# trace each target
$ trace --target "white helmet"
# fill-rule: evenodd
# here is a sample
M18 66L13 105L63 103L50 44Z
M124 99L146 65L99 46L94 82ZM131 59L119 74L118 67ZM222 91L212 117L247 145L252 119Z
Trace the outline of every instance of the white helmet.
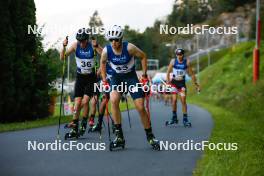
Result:
M106 33L106 38L107 40L114 39L121 39L123 37L123 33L124 33L122 28L120 27L122 26L115 25L111 27L111 29L110 27Z

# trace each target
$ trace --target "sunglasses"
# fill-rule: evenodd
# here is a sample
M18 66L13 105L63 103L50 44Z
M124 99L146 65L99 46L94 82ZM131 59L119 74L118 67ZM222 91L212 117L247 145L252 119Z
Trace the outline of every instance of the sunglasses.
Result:
M182 56L184 54L175 54L178 56Z
M109 39L110 42L114 42L112 41L118 42L121 40L119 39Z

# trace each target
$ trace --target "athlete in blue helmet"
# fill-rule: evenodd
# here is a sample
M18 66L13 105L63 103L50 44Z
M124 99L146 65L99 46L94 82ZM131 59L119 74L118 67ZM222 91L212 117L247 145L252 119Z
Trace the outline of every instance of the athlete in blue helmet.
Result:
M91 98L94 94L94 84L97 80L95 70L95 51L100 55L103 49L97 44L96 40L89 41L89 34L87 29L83 28L79 29L76 35L77 42L74 42L70 48L66 52L66 48L68 41L66 38L63 43L63 48L60 54L60 58L63 60L68 56L73 53L75 53L75 57L77 66L77 70L76 79L74 90L75 104L74 110L73 121L68 125L73 129L65 135L65 138L78 137L79 133L78 132L78 126L81 109L83 106L83 118L81 124L80 133L83 134L86 128L87 124L87 120L89 112L89 102Z
M199 84L197 83L195 75L190 64L190 63L189 59L184 56L184 50L182 49L176 49L175 53L176 57L172 59L168 67L167 74L167 83L171 84L171 86L175 89L172 93L172 119L168 122L165 123L169 125L173 124L178 123L177 112L177 96L179 93L182 106L183 118L183 122L184 126L191 126L191 124L188 120L187 112L186 93L185 75L188 73L191 77L194 84L197 90L200 90ZM173 76L171 80L170 79L170 73L173 72Z
M137 75L135 71L135 57L141 59L143 73L142 77L147 80L147 58L145 53L131 43L122 40L123 38L123 31L121 27L117 25L113 25L106 33L106 38L111 42L103 50L101 57L101 73L102 79L105 85L107 85L106 72L106 67L107 61L111 67L113 72L110 84L112 89L110 94L111 108L114 121L115 125L115 132L116 136L115 140L110 143L110 150L113 148L120 147L124 148L125 142L122 130L121 123L121 115L119 105L122 93L125 92L119 92L114 87L123 83L127 83L127 86L133 85L136 86L139 81ZM144 106L144 94L143 90L139 88L137 90L136 88L132 91L128 91L133 99L136 108L141 118L141 121L145 130L148 142L152 145L154 149L159 149L159 141L156 140L152 132L151 124L148 115Z

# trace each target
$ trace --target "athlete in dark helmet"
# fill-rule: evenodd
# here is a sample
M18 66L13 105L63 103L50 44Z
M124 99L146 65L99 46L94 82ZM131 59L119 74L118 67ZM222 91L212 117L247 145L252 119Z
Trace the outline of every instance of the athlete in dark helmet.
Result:
M182 105L183 118L183 122L184 126L191 126L191 124L188 120L187 112L186 93L185 75L188 73L191 77L194 84L197 90L200 90L199 84L197 83L195 75L190 64L190 62L188 58L186 58L184 54L185 54L184 49L179 48L175 50L175 55L177 56L173 59L172 59L168 67L167 74L167 83L171 85L174 88L172 92L172 119L168 122L165 124L171 124L178 123L177 112L177 94L178 96L179 94ZM170 78L170 73L173 72L173 76L171 80Z
M68 41L66 38L63 42L63 48L60 54L60 58L63 60L72 53L75 53L75 58L77 66L77 70L76 79L74 90L75 103L73 119L69 125L72 129L64 138L71 137L75 137L79 135L78 129L79 119L81 108L83 108L83 117L80 129L80 133L83 134L86 128L87 124L87 120L89 112L89 102L94 93L94 83L96 83L95 62L95 52L101 55L102 49L95 40L89 41L89 31L85 28L79 29L76 35L76 40L67 51L66 46L68 45Z

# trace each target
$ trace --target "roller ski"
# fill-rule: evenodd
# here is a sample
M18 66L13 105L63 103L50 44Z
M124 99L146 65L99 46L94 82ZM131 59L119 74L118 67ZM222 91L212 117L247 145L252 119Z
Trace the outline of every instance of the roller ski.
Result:
M81 122L81 126L79 130L80 137L81 136L83 136L86 130L87 126L87 118L83 118Z
M120 148L124 149L125 147L125 141L123 136L122 129L117 129L115 130L116 138L115 137L114 141L111 141L109 146L109 150L112 151L114 150L112 149Z
M79 136L78 129L78 120L74 121L73 121L64 127L71 128L70 132L65 134L65 135L64 139L67 140L67 139L76 138L76 140Z
M184 127L189 127L190 129L191 125L192 127L191 122L189 122L187 117L183 117L183 123Z
M152 146L153 149L159 151L160 149L160 144L158 140L154 138L156 137L151 133L150 133L148 134L147 135L147 139L148 143Z
M173 125L174 124L178 124L178 119L174 117L169 121L166 121L165 124L165 126Z

